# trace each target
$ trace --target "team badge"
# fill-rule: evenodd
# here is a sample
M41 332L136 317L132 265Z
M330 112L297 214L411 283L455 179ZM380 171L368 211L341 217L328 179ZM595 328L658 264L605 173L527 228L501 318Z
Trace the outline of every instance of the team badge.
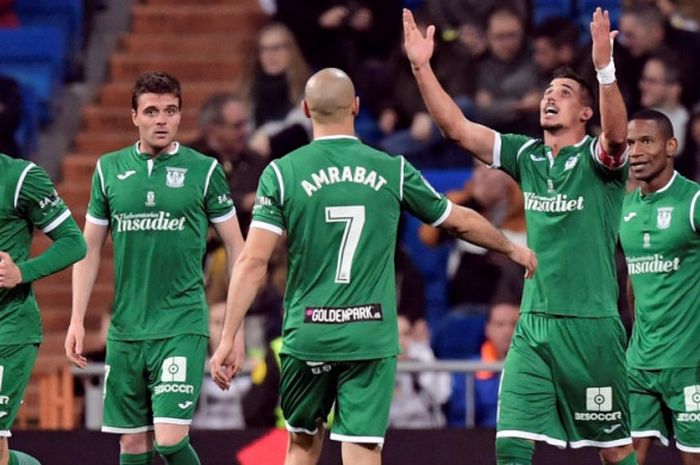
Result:
M673 207L661 207L657 209L657 229L667 229L670 227L672 215Z
M576 165L578 161L580 155L576 155L576 156L571 158L566 161L564 169L565 171L573 169Z
M155 195L154 191L147 191L146 197L145 206L152 207L156 205L155 200Z
M167 172L166 179L166 186L173 188L180 188L184 186L185 176L187 169L183 168L166 167Z

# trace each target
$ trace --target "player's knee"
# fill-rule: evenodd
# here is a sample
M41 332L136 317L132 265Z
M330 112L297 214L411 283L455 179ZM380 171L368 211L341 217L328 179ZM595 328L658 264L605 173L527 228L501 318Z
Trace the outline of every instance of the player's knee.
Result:
M623 446L603 449L600 450L600 455L605 465L638 465L637 458L632 445Z
M150 433L143 433L125 434L120 437L120 451L124 454L140 454L148 452L151 448L151 444Z
M158 446L171 447L180 443L183 439L188 437L189 431L189 427L185 425L180 425L158 424L155 430L155 441Z
M310 451L314 447L315 441L316 436L304 433L291 432L289 433L290 443L290 447L297 447L302 449L306 451Z
M518 438L506 438L496 438L496 451L497 465L531 465L534 452L534 442L529 440Z

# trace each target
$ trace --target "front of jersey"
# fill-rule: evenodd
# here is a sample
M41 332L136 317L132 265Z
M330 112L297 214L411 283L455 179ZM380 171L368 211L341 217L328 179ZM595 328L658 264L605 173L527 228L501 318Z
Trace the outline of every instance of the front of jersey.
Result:
M620 226L620 237L626 258L628 271L635 298L635 321L627 356L629 365L634 368L645 369L684 368L698 367L700 354L700 185L675 173L668 185L655 192L644 195L638 189L626 196Z
M286 230L288 237L288 276L285 296L284 341L282 352L303 360L324 361L366 360L393 356L398 353L394 259L398 222L403 208L427 223L438 225L449 215L451 204L431 187L418 171L401 157L392 157L366 146L354 137L339 136L319 139L268 165L261 177L251 227L262 228L281 234Z
M93 178L87 221L110 228L114 247L115 295L112 320L108 337L114 340L143 340L170 337L182 334L208 335L207 310L204 292L202 265L209 222L222 222L236 215L223 169L215 160L176 143L172 151L153 157L138 151L138 143L119 151L104 155L98 161Z
M540 140L512 134L496 134L493 167L500 168L517 181L523 193L526 218L528 246L536 253L539 265L533 278L525 282L521 311L588 318L617 316L617 285L614 258L616 238L626 179L626 164L617 169L610 169L598 161L598 140L587 136L575 145L562 148L554 158L551 149Z
M49 233L70 217L70 212L58 195L56 189L45 171L34 164L25 160L16 160L0 153L0 250L9 254L16 263L28 260L34 227L40 228L44 233ZM30 283L22 283L12 289L0 289L0 344L41 343L41 323L39 311Z

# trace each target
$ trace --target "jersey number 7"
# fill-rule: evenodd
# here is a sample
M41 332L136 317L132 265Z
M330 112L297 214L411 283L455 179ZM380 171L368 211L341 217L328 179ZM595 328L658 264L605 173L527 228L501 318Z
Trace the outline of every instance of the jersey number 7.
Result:
M325 221L328 223L341 222L345 223L345 227L338 254L338 261L335 279L335 283L350 283L351 277L351 271L353 258L357 248L365 221L365 206L335 206L335 207L325 207Z

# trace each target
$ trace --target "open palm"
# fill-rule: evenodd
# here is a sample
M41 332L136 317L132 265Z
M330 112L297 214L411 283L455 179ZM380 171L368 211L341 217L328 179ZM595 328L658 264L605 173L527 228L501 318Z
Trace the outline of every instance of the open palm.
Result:
M419 68L428 63L432 55L434 47L434 39L435 27L431 24L427 29L425 37L416 25L414 18L410 10L404 8L403 13L404 45L407 56L413 68Z

